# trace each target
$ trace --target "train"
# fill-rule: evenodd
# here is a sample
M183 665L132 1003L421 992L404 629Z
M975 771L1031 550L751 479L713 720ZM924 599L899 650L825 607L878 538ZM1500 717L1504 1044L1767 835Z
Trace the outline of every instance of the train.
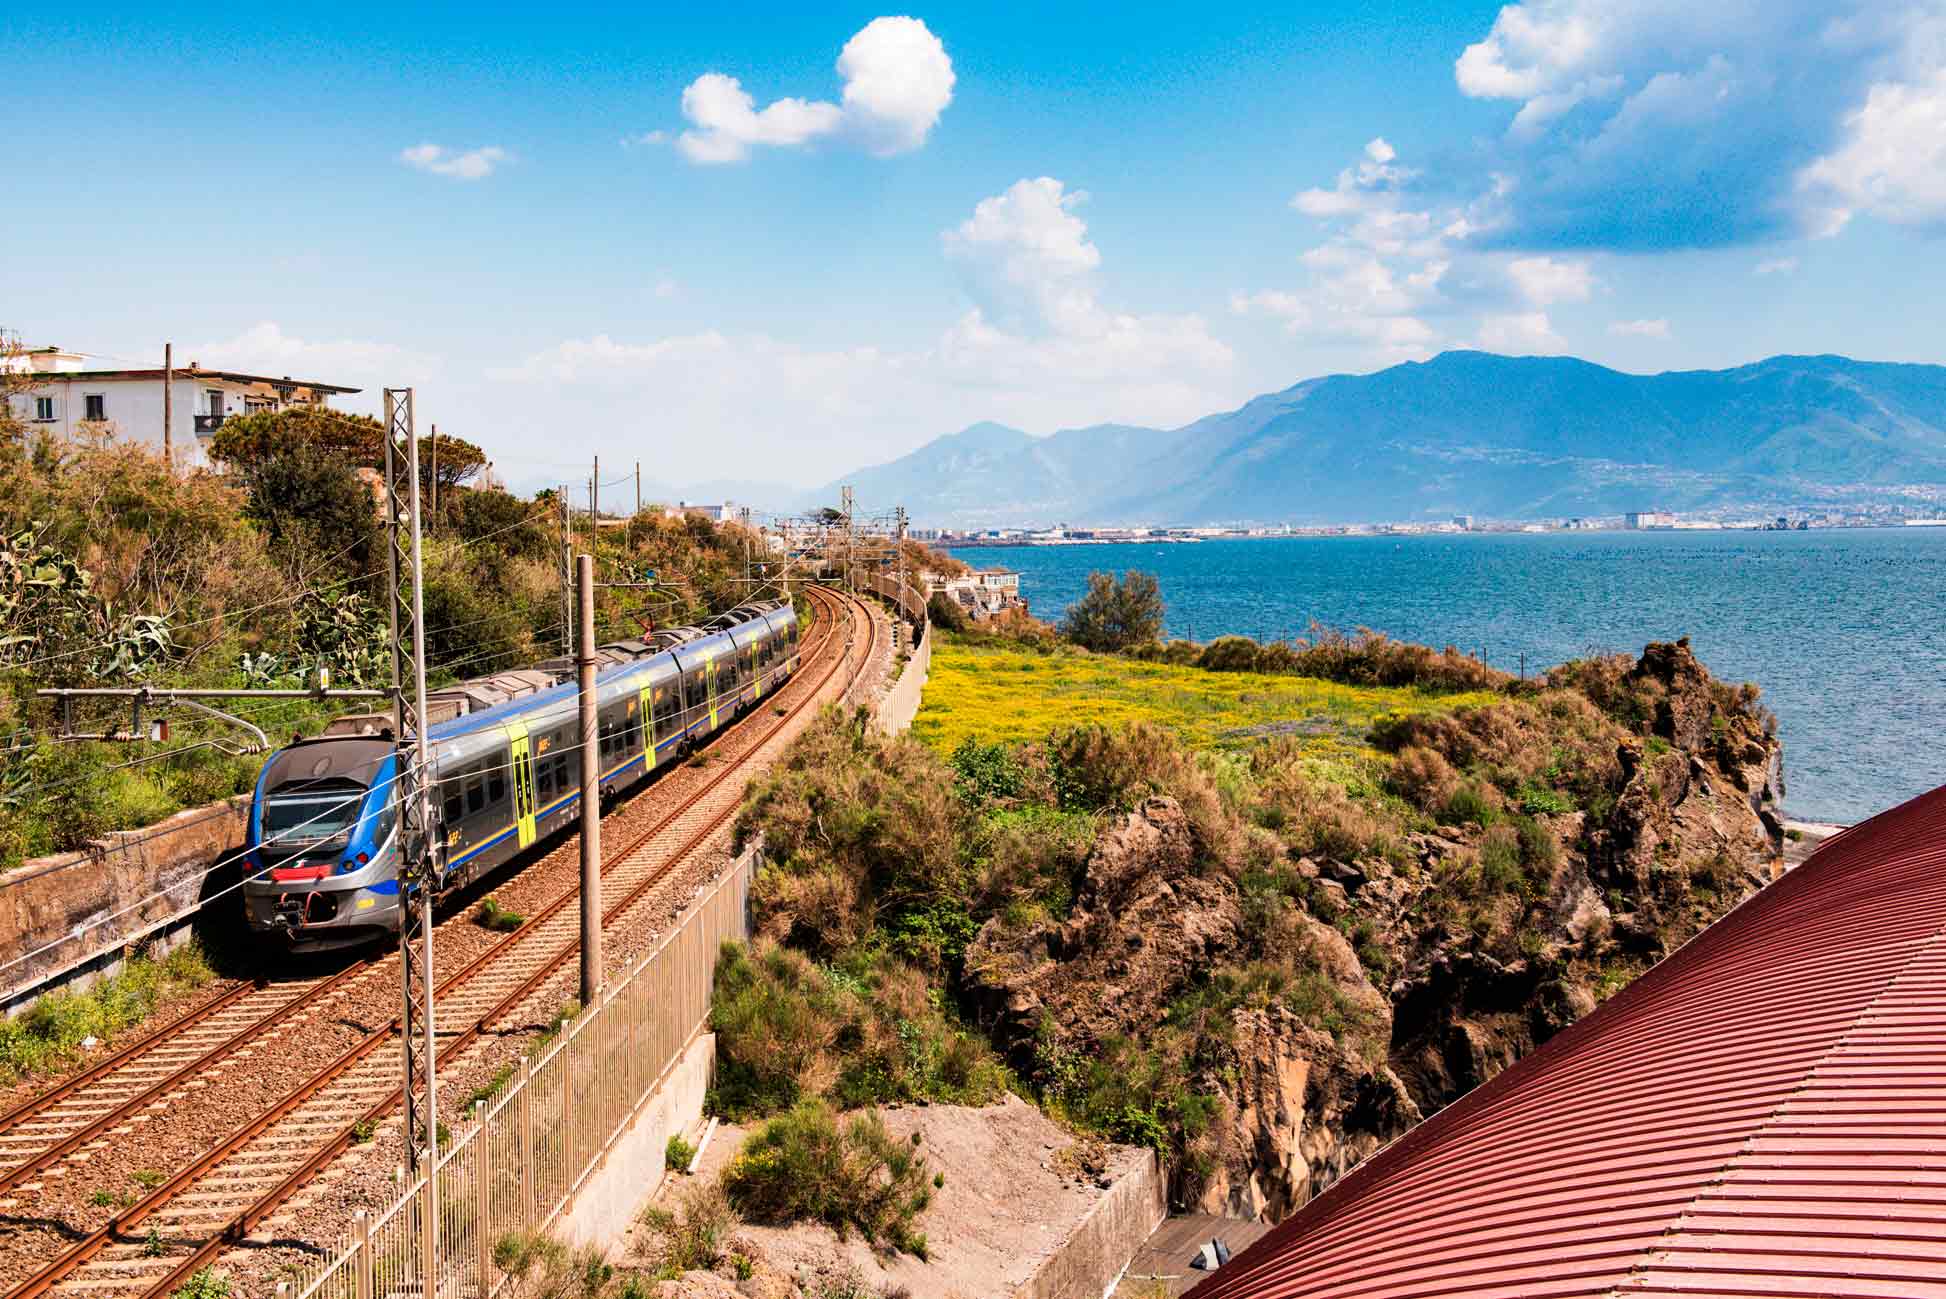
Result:
M400 929L399 754L389 713L340 718L317 737L297 740L268 758L254 787L244 855L244 907L248 928L297 952L315 952L380 941ZM538 842L578 822L582 792L578 689L572 659L560 658L523 669L465 681L429 695L427 736L432 768L431 842L440 893L463 887ZM781 687L800 666L800 621L793 604L749 602L703 623L598 646L596 684L601 797L604 804L685 755Z

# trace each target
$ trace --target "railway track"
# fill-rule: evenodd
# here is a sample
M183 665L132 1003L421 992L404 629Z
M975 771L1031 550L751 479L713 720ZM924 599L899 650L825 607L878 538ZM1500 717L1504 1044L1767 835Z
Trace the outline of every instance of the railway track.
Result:
M195 1270L240 1240L399 1103L396 1018L372 1028L313 1074L30 1276L15 1295L167 1295ZM242 985L0 1120L0 1149L26 1150L0 1176L0 1186L27 1186L25 1179L132 1129L143 1112L166 1106L172 1088L199 1085L211 1065L240 1058L307 1013L313 1016L361 978L397 977L389 958L355 965L327 978L271 987ZM857 598L820 590L812 597L828 616L815 647L806 645L801 673L773 699L812 678L766 727L755 711L724 736L749 744L672 809L659 813L604 863L604 930L615 925L656 883L710 840L739 806L745 763L805 710L828 697L832 678L851 669L838 694L847 696L872 661L878 623ZM578 953L578 886L570 886L513 932L440 977L437 994L440 1055L449 1061L538 998ZM843 631L861 609L866 633L862 640ZM553 851L573 854L574 838Z

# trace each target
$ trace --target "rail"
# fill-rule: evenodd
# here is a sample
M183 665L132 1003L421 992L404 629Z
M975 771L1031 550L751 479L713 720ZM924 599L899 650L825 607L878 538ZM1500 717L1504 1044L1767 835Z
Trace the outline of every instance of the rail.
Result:
M491 1296L503 1283L491 1261L495 1244L510 1232L544 1231L572 1202L643 1105L652 1098L707 1022L715 953L726 939L747 937L748 895L761 855L753 844L686 915L678 927L576 1019L536 1063L523 1062L521 1074L437 1163L376 1218L360 1214L315 1276L290 1290L299 1299L382 1299L389 1295Z
M506 1282L492 1262L495 1245L510 1233L545 1231L566 1213L708 1024L716 954L724 940L748 938L748 896L761 860L761 844L747 848L659 944L579 1016L537 1062L523 1061L520 1074L500 1096L482 1104L478 1119L438 1161L377 1216L359 1215L310 1276L295 1279L284 1292L294 1299L380 1299L407 1294L419 1299L490 1299ZM916 613L919 652L930 651L923 598L912 588L866 583L906 614ZM900 685L910 682L915 659L923 680L923 661L916 652ZM875 633L867 631L866 664Z

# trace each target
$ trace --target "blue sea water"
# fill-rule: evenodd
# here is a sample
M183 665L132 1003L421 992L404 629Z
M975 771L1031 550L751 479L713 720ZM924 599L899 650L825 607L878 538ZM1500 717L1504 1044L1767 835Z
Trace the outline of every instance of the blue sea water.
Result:
M1946 782L1946 527L1761 533L1707 532L1497 534L1218 540L1196 544L970 548L953 552L969 563L1017 568L1035 614L1052 620L1084 590L1090 570L1143 569L1160 578L1170 635L1206 640L1228 633L1263 639L1302 635L1313 622L1346 631L1366 626L1401 639L1480 652L1497 668L1532 671L1596 650L1638 651L1646 642L1688 636L1697 654L1720 678L1759 684L1785 738L1786 807L1793 817L1851 823Z

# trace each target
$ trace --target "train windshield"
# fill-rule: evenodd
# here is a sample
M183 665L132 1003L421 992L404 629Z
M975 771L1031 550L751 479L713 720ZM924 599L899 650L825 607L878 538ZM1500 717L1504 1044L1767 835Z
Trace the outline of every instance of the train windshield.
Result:
M345 837L357 818L367 791L365 787L348 782L330 782L267 794L263 800L262 831L264 841L281 840L311 844Z

